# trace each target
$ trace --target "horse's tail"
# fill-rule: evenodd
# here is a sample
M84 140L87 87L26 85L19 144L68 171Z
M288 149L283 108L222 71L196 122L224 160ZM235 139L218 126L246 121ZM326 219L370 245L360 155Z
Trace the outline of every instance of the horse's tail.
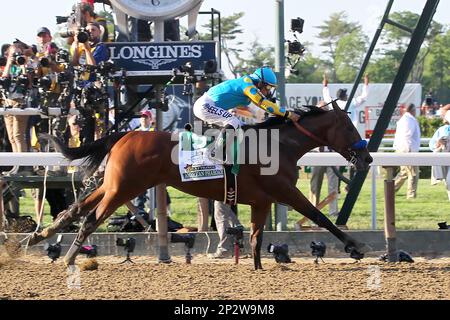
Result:
M64 157L72 161L72 160L84 158L83 165L86 166L86 174L89 175L93 173L100 165L105 157L111 150L114 145L124 136L129 132L118 132L104 137L91 143L75 148L69 148L59 139L48 134L41 134L40 137L53 142L56 150L64 155Z

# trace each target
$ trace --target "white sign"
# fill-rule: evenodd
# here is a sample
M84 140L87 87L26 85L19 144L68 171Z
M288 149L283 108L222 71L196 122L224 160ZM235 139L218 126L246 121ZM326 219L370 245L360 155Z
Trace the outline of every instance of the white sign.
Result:
M366 137L370 130L374 127L380 112L369 111L376 109L380 110L384 104L392 85L390 84L375 84L369 84L368 92L368 96L366 100L358 109L358 119L357 128L362 137ZM297 108L303 105L316 105L323 99L322 94L323 84L286 84L286 100L288 108ZM399 100L398 105L402 107L406 106L410 103L414 103L416 107L420 107L422 96L422 88L421 84L412 83L406 84ZM336 92L341 88L346 88L349 95L354 84L328 84L332 98L335 98ZM356 91L355 98L361 94L363 85L361 83ZM366 124L366 111L371 114L370 123ZM395 130L395 121L391 122L389 130Z

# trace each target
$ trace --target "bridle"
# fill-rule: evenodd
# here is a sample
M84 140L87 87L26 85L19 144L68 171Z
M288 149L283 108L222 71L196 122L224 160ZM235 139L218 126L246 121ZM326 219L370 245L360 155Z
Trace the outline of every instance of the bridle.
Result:
M360 150L365 149L367 146L367 141L362 139L352 144L344 150L346 152L344 153L342 149L337 151L342 154L349 153L347 158L346 156L346 160L352 165L356 165L356 164L358 160L357 155L357 151ZM302 126L297 122L293 121L293 123L297 130L304 134L322 146L327 146L328 144L322 139L315 135L310 131Z

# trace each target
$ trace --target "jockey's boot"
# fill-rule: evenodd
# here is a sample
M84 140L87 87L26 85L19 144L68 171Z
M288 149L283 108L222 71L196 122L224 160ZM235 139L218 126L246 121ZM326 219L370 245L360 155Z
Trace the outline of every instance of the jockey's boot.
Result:
M232 146L234 140L235 134L235 130L233 126L228 125L222 129L216 141L213 149L211 153L211 158L216 161L223 164L227 162L227 152ZM233 157L232 152L231 153L231 157ZM228 131L228 136L227 134Z

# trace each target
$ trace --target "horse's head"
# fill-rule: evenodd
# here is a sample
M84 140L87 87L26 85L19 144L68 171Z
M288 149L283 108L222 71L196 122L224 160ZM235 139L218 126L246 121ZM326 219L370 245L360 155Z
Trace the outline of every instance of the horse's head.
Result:
M347 113L340 108L334 100L332 104L337 121L336 122L333 130L328 130L327 139L330 144L330 147L342 155L347 160L355 166L358 171L363 171L368 169L373 160L367 148L367 142L363 140L348 116Z

